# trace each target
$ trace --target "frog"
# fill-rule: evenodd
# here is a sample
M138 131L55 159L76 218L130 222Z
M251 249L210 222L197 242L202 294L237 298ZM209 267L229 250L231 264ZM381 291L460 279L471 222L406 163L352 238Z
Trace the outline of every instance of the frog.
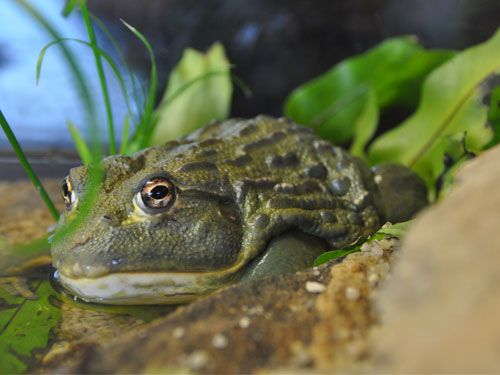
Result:
M396 222L406 220L427 204L426 187L420 178L406 167L392 164L368 168L363 161L316 135L312 129L296 124L290 119L260 115L249 119L236 118L213 122L185 137L140 151L130 156L118 155L106 157L102 163L104 176L92 206L77 229L51 244L51 256L57 282L71 293L88 302L111 304L173 304L184 303L240 281L248 281L310 267L315 257L326 250L339 249L375 232L387 221ZM59 219L57 231L76 218L89 185L90 171L85 165L72 168L62 184L62 194L67 207Z

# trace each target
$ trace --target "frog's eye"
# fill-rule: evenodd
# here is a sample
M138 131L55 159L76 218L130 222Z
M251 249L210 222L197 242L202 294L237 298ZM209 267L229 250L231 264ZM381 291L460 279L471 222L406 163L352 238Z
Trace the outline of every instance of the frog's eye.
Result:
M62 196L65 203L68 208L74 203L76 199L76 195L74 191L71 183L68 177L67 177L63 180L61 188L62 192Z
M169 180L164 177L154 177L144 183L141 189L136 196L136 201L140 207L150 213L151 209L156 211L158 210L162 210L169 208L174 202L176 198L176 191L174 185Z

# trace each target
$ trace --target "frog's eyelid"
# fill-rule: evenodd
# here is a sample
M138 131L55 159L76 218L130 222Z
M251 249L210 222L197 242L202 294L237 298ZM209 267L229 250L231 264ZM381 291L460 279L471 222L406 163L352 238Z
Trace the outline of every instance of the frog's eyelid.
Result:
M134 196L139 192L141 192L145 184L149 181L153 179L158 178L166 179L173 185L176 190L178 190L177 186L177 182L175 178L170 174L166 172L163 171L159 171L161 172L151 174L142 179L134 188L132 192Z

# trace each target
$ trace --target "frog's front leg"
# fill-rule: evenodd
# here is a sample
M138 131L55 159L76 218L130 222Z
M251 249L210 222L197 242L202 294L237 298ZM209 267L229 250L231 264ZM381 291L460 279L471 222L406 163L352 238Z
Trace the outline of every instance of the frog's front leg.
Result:
M284 274L296 272L312 266L315 259L321 254L329 249L328 244L317 237L297 231L295 232L288 232L272 239L265 250L250 263L246 269L242 277L241 281L248 281L262 278L267 276Z
M415 173L408 168L401 165L393 164L382 164L372 168L374 179L379 193L376 197L376 202L383 217L383 222L388 221L394 223L406 221L410 219L419 211L423 208L428 205L427 188L423 180Z

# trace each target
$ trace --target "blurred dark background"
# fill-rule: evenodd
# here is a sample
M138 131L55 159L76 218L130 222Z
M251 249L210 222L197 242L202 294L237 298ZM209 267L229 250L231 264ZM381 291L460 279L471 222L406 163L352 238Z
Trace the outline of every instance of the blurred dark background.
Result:
M233 116L253 116L258 113L281 114L282 104L288 93L300 84L330 68L335 63L354 54L360 53L389 37L405 34L415 34L426 47L460 49L487 39L500 25L500 1L496 0L273 0L212 0L208 1L192 0L91 0L89 5L94 12L104 19L117 35L125 39L130 60L137 69L146 70L149 64L146 52L130 34L126 32L117 21L122 18L144 32L155 48L160 68L160 82L165 84L168 73L180 57L183 50L187 45L204 51L215 41L220 40L226 48L230 61L236 65L235 73L247 83L253 92L253 96L248 99L238 89L234 99Z
M494 0L249 0L88 0L91 11L104 21L123 46L130 64L145 79L149 69L149 58L145 49L138 41L118 20L123 19L144 33L155 49L159 71L159 100L164 90L169 72L179 60L184 49L188 47L205 50L215 41L222 41L230 60L235 66L234 73L248 85L253 94L249 99L236 87L231 115L249 117L262 113L281 115L284 99L295 87L324 72L342 59L364 51L389 37L410 34L416 35L425 47L461 49L489 38L500 25L500 1ZM22 142L35 158L44 159L47 174L56 170L51 167L63 148L71 148L71 140L66 129L66 121L69 117L82 129L84 120L79 103L58 52L48 52L39 88L34 85L34 73L37 55L43 45L52 40L16 4L17 0L0 0L0 105ZM86 39L84 27L78 14L73 14L68 20L60 16L64 0L31 0L30 2L56 23L64 35ZM15 175L19 169L4 136L0 133L0 178ZM91 53L84 48L78 51L82 63L91 70L93 66ZM124 108L120 95L116 93L114 109L118 123L123 116ZM96 78L89 83L99 93L97 74L91 72ZM65 154L58 159L69 159Z

